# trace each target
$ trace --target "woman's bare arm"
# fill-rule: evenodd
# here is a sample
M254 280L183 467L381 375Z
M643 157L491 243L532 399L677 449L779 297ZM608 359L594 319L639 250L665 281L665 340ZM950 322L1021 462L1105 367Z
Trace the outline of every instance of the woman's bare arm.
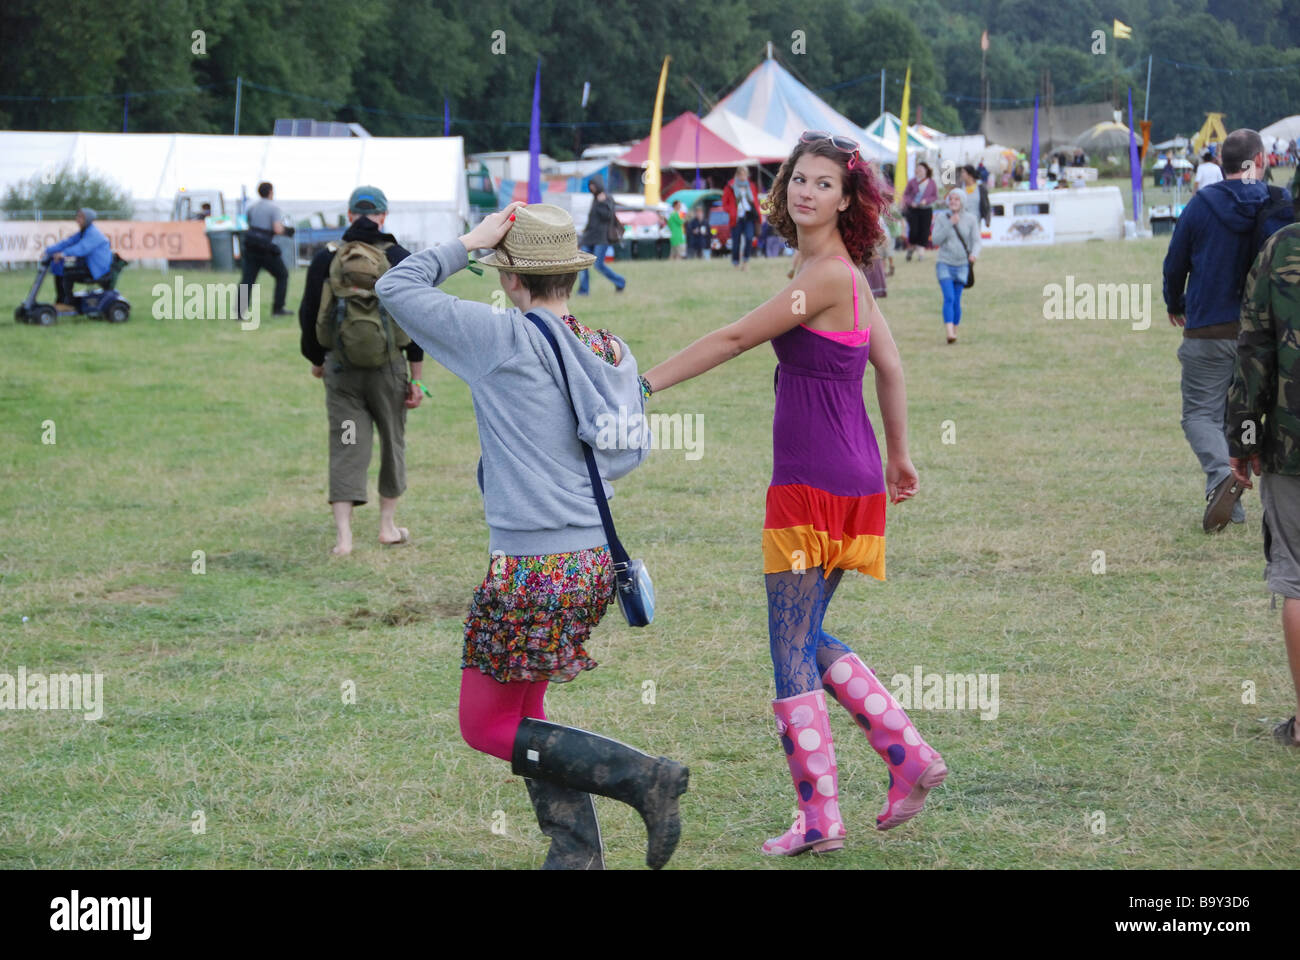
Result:
M645 376L653 391L658 392L702 374L724 362L809 320L834 304L840 285L830 282L837 264L833 259L809 265L779 293L737 321L715 330L648 371Z

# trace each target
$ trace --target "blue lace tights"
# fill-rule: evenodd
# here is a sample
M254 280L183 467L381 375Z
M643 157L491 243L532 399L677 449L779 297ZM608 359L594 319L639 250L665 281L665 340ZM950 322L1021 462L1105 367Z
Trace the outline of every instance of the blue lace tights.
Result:
M777 698L783 699L821 688L821 676L832 663L852 650L822 629L825 612L843 573L840 569L833 570L827 578L819 566L800 572L790 571L765 575L769 613L769 632Z

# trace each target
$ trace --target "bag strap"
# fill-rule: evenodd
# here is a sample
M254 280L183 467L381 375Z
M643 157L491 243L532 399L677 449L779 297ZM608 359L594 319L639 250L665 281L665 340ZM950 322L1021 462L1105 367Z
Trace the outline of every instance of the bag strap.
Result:
M957 225L953 225L953 231L962 245L968 257L970 256L970 250L961 234Z
M335 317L334 348L342 359L344 366L350 366L343 344L341 332L346 313L346 301L335 294Z
M593 452L589 444L579 438L583 446L584 455L595 499L616 571L621 573L626 569L630 561L629 557L617 535ZM576 424L578 416L574 405L564 360L555 337L545 323L535 314L530 312L525 315L537 328L548 342L558 363L571 409L574 413Z

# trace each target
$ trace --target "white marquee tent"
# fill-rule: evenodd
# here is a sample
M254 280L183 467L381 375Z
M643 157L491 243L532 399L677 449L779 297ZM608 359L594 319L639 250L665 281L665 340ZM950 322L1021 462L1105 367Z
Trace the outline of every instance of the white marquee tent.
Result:
M117 182L133 198L136 220L169 220L178 191L222 191L227 213L236 213L241 195L254 202L258 182L269 181L275 186L275 200L292 219L322 213L331 221L346 210L347 197L357 185L374 185L385 191L390 207L386 228L414 250L461 234L469 213L462 138L368 138L157 134L0 132L0 190L70 163L76 169L86 167Z

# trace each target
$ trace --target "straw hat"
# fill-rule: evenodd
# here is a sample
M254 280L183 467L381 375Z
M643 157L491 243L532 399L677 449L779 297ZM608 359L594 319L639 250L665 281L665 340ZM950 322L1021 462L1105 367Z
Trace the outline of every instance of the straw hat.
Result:
M579 251L576 232L571 215L563 208L548 204L533 204L517 208L513 226L493 251L478 262L482 265L522 274L563 274L585 269L595 262L594 255Z

